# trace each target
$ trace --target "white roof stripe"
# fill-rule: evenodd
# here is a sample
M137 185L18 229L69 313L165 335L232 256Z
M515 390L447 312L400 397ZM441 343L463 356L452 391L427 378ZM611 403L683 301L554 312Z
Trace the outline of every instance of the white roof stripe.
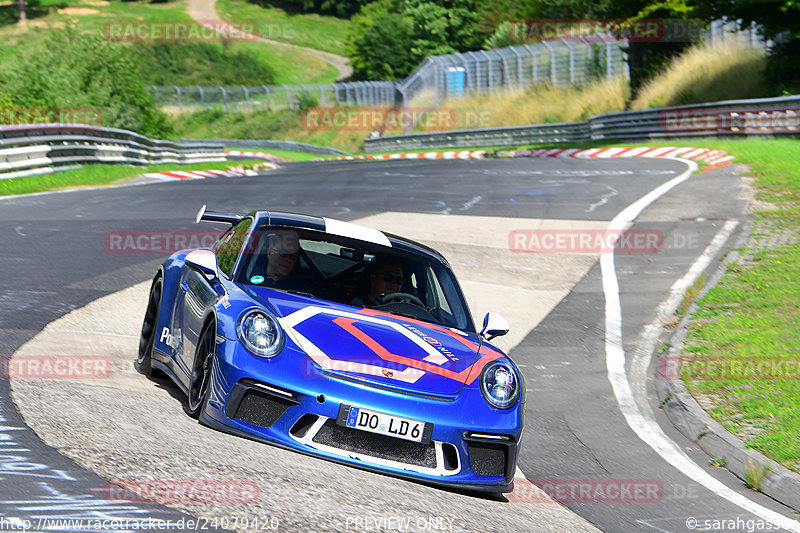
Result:
M338 220L322 217L325 224L325 231L332 234L366 241L386 246L391 247L391 243L384 233L378 230L355 224Z

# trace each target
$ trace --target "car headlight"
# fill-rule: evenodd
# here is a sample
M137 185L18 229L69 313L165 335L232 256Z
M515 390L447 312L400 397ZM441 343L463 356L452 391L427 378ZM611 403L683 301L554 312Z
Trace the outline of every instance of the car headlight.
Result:
M511 407L518 401L520 394L520 379L514 368L510 365L501 361L494 361L486 365L481 374L480 385L481 391L486 400L493 406L499 409L506 409Z
M266 311L259 309L252 309L243 313L240 317L237 324L237 333L240 340L245 347L254 354L263 357L272 357L276 355L282 350L284 342L283 332L276 318Z

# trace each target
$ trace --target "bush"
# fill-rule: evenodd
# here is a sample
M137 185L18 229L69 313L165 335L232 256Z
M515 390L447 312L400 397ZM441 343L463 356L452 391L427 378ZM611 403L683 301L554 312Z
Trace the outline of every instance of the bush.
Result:
M133 51L123 45L110 43L98 34L84 34L73 27L50 32L44 40L29 44L21 54L4 64L0 76L0 92L6 94L17 108L92 108L102 110L103 126L126 129L154 137L162 137L169 134L171 129L165 115L159 111L140 72L139 65L132 57Z
M503 48L513 46L517 46L523 44L512 37L511 28L511 23L507 21L500 24L500 25L489 38L487 38L484 44L484 49Z
M136 46L136 53L143 77L148 85L182 85L186 86L207 85L272 85L275 80L275 73L271 66L261 61L244 51L234 51L228 46L209 43L190 43L184 44L162 43L152 43Z
M791 39L779 43L774 46L770 53L765 71L765 77L771 88L774 94L781 95L796 94L800 93L800 66L797 59L800 55L800 39Z

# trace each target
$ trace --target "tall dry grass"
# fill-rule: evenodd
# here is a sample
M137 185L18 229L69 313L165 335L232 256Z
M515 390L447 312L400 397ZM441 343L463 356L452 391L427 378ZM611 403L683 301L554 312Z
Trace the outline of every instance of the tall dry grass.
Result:
M631 104L631 109L641 109L717 101L730 99L763 97L770 94L763 75L766 61L765 53L761 50L729 42L715 44L705 43L693 46L673 60L669 67L645 84Z
M451 110L455 118L455 129L509 126L545 123L583 121L593 115L623 110L629 97L628 81L622 78L598 80L581 87L553 87L544 85L536 86L523 90L518 89L443 101L442 107ZM424 94L411 101L411 107L425 107L434 105L432 95Z

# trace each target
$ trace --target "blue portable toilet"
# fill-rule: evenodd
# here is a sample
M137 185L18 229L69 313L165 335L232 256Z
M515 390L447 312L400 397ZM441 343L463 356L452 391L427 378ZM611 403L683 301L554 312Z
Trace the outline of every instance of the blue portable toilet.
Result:
M465 77L466 73L464 67L448 67L446 72L447 76L447 93L450 97L454 96L459 97L464 95Z

